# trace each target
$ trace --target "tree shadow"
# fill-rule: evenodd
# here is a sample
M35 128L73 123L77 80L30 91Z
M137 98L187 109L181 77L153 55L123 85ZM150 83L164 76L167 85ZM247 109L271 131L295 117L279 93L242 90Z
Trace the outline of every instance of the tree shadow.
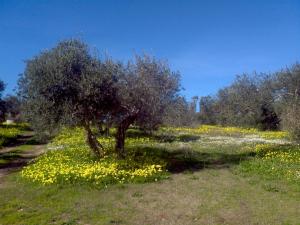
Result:
M177 135L162 133L164 134L156 134L146 133L142 131L134 129L129 129L126 133L126 137L133 138L149 138L161 143L171 143L176 141L185 142L189 142L196 141L200 139L200 136L193 135L187 134Z
M20 154L24 151L17 149L16 150L8 152L2 153L0 153L0 169L5 169L9 168L9 169L21 167L25 166L28 162L29 161L35 158L37 156L32 155L28 155L24 154L25 155Z
M38 145L42 143L38 141L33 137L35 136L31 135L18 135L17 137L13 138L7 139L5 143L2 147L16 147L22 145Z
M184 142L191 142L196 141L200 139L200 136L193 135L187 134L182 134L184 135L179 135L178 138L179 141Z
M128 138L149 138L156 141L161 142L172 142L176 140L176 136L169 134L159 134L147 133L143 131L135 129L129 129L128 131L127 129L126 136Z
M228 168L234 165L237 165L243 161L252 159L254 154L253 152L234 153L210 152L199 152L189 149L179 149L172 151L168 150L164 148L150 147L139 147L134 150L137 158L141 155L145 154L151 157L155 157L164 160L167 164L166 168L169 172L174 173L180 173L186 171L197 171L206 168L219 169L224 168Z
M22 124L17 124L19 123L13 124L5 124L1 123L3 124L0 123L0 128L14 128L24 131L32 131L32 130L29 126Z

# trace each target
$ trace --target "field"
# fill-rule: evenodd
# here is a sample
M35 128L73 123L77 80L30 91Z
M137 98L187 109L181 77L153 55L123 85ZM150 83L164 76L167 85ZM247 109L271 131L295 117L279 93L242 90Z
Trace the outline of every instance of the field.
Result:
M300 224L300 146L290 141L287 133L283 132L260 131L253 129L246 129L231 127L202 126L198 128L162 128L151 135L146 135L135 129L130 129L127 134L126 146L128 150L128 157L124 160L117 160L112 155L100 161L93 159L84 143L82 129L65 130L46 147L46 153L20 172L11 174L0 180L0 224ZM108 156L114 144L113 137L98 139L106 146Z

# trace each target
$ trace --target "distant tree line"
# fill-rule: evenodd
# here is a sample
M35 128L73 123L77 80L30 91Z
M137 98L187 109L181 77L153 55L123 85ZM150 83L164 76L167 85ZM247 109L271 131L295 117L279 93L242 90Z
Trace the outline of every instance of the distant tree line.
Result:
M215 96L205 96L200 99L200 108L199 119L201 123L250 127L255 127L264 130L268 130L285 129L291 132L294 137L300 139L300 64L296 63L290 67L271 74L244 74L237 76L233 83L228 87L220 89Z

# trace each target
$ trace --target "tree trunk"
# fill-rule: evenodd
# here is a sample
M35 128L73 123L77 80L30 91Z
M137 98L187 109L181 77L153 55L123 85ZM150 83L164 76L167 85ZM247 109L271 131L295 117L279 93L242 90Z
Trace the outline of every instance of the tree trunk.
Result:
M103 128L103 124L104 123L98 122L97 122L96 126L97 124L98 133L101 135L103 135L105 131Z
M107 124L104 130L104 133L107 138L110 134L110 129L108 125Z
M126 155L125 150L125 138L126 130L122 123L119 127L118 125L116 136L116 151L119 157L121 158L125 158Z
M116 143L115 150L120 158L125 158L126 156L125 146L125 142L126 132L130 125L134 122L135 118L134 116L131 116L121 122L117 128L116 139Z
M98 141L96 137L91 130L89 125L87 122L84 126L86 133L86 142L94 154L97 158L101 158L103 155L103 151L102 153L103 148L101 144Z

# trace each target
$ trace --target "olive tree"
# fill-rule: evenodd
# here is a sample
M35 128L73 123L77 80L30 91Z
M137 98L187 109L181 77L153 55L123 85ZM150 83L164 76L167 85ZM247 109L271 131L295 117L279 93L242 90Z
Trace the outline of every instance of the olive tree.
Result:
M300 64L297 63L290 67L277 73L276 74L276 93L277 105L279 105L280 116L283 128L289 131L295 139L300 140L300 121L299 123L300 115Z
M49 133L58 127L65 126L82 126L86 133L86 140L88 144L95 156L100 157L103 153L101 144L98 141L91 128L93 121L99 120L116 105L116 91L114 77L116 66L109 59L103 62L97 57L91 54L89 48L84 42L75 39L71 39L60 42L56 47L49 50L44 51L30 60L26 61L26 68L24 73L19 80L19 95L24 103L23 108L25 116L35 129L41 132L46 130Z
M216 111L217 99L211 96L205 96L200 98L199 107L200 108L199 119L201 124L216 124L217 111L216 113Z
M166 105L165 114L163 120L163 125L172 126L190 126L195 122L194 120L195 112L190 110L189 104L188 103L184 97L180 96L178 96L172 103L167 106Z
M136 56L134 63L128 63L118 81L118 100L120 104L115 114L114 118L117 129L116 136L116 151L120 157L124 157L126 154L124 147L126 131L131 124L135 124L145 129L153 129L163 122L164 115L168 106L177 98L178 91L180 90L179 81L179 74L176 72L172 72L168 65L165 63L152 57L146 56Z

